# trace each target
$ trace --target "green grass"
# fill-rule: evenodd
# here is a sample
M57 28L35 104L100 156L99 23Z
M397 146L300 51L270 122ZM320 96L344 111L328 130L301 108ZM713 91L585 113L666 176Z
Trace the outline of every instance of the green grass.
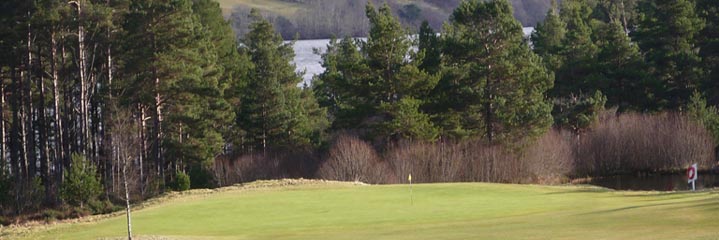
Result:
M181 196L133 213L133 231L136 235L178 239L719 239L719 191L669 193L655 192L619 192L590 187L572 186L560 187L471 183L414 185L414 204L411 205L408 185L368 186L345 184L314 183L305 185L248 189L238 188L208 194ZM125 236L125 219L123 215L90 223L62 224L43 231L37 230L23 237L29 239L92 239Z

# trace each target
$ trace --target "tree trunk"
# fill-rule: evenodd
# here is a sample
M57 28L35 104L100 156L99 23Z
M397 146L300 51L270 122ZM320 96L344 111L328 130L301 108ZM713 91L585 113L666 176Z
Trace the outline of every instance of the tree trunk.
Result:
M113 66L112 51L111 46L109 43L106 50L107 72L107 87L108 98L105 104L104 113L103 117L105 121L109 121L113 118L113 114L111 110L115 103L112 86L113 82ZM107 187L109 183L111 187L114 181L114 177L112 173L112 165L113 160L112 157L107 157L105 163L105 169L106 181L105 183ZM112 139L112 128L114 127L108 124L102 129L106 132L103 134L107 140L107 143L105 144L106 148L114 149ZM107 34L108 40L111 37L110 30L109 28ZM111 151L106 155L113 156L113 150L109 150Z
M628 22L626 17L627 13L627 11L625 7L625 3L624 0L620 0L621 15L623 28L624 31L627 36L629 35L629 29Z
M492 143L494 140L494 127L493 123L494 119L494 94L492 89L493 85L491 78L491 73L489 73L486 82L484 91L485 105L485 111L484 118L486 135L488 142ZM490 64L487 69L492 70L492 66Z
M6 77L3 72L0 76L0 130L1 134L0 139L0 175L6 174L7 172L6 170L7 162L5 162L7 156L6 141L5 115L5 87L4 82Z
M131 213L130 196L128 188L127 171L127 157L124 157L123 170L122 169L123 175L123 179L125 195L126 211L127 222L128 240L132 240L132 230L131 217Z
M165 163L163 157L162 138L163 140L162 120L163 122L162 105L162 100L160 92L160 79L157 77L155 77L155 108L154 127L155 131L154 142L154 149L153 154L158 165L158 169L160 177L161 184L164 191L165 179Z
M55 145L55 171L56 177L55 188L59 191L59 186L62 180L64 165L63 163L65 158L64 154L63 133L63 127L60 109L59 79L57 65L57 43L55 38L55 34L54 30L51 34L51 68L53 84L53 103L54 113L53 113L55 125L54 133Z
M63 99L64 97L63 106L64 110L63 129L63 141L65 144L62 149L66 155L63 159L64 168L68 168L70 164L70 153L79 152L78 145L77 134L75 130L76 128L76 115L73 106L73 102L74 102L71 84L64 84ZM67 53L66 51L64 38L63 40L63 44L61 48L61 66L66 66ZM63 71L63 76L68 80L69 72L69 71Z
M34 66L33 61L32 48L33 36L31 30L31 26L28 22L27 43L26 41L27 58L26 69L27 73L26 80L23 86L25 100L24 109L25 125L23 129L23 138L26 143L24 145L24 149L27 162L28 172L28 181L31 181L37 175L37 164L35 152L35 140L33 108L32 93L32 88L33 70ZM28 12L28 18L30 18L30 12Z
M88 149L90 145L87 141L90 141L89 120L89 112L88 107L89 103L88 96L88 90L86 73L87 69L86 65L87 63L85 45L85 32L84 27L81 21L79 21L77 33L78 37L78 65L80 85L80 121L79 119L80 127L80 150L83 155L87 157L89 153ZM77 9L78 19L82 19L82 0L78 0L75 4Z
M19 128L21 124L19 110L20 112L20 92L19 87L20 81L15 67L11 67L11 74L12 82L10 103L12 115L12 119L10 141L10 154L12 174L14 174L15 194L15 202L18 207L16 207L16 214L19 214L20 210L19 206L21 201L20 197L21 195L23 182L24 182L22 169L21 165L22 159L20 152L21 144L20 140L21 138Z
M24 72L20 69L20 75L18 79L18 84L16 88L18 111L18 118L15 122L19 127L19 134L18 141L20 141L20 171L23 180L29 180L28 167L27 140L26 117L27 113L25 111L26 109L24 85L26 84L23 79L25 78Z
M44 78L42 74L37 78L37 86L39 94L39 100L37 108L37 122L36 126L38 130L39 137L39 141L41 178L42 182L45 187L45 203L50 204L52 201L52 196L50 176L49 160L48 137L47 131L48 127L46 119L45 102L45 91ZM43 66L41 56L43 55L38 54L38 66Z
M139 129L139 134L141 145L139 156L140 178L140 187L143 198L145 195L145 188L144 165L144 161L147 155L147 140L146 135L147 129L145 107L141 105L139 106L140 110Z

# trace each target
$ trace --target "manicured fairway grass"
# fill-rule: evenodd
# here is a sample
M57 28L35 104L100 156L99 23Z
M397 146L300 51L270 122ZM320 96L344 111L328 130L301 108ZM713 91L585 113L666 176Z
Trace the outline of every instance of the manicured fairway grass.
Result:
M620 192L590 187L572 186L560 187L471 183L413 185L414 204L411 205L408 185L369 186L344 183L311 183L294 186L256 188L252 189L239 188L208 194L183 196L133 213L133 232L139 236L150 236L154 239L719 239L719 190L694 193ZM76 224L63 224L46 231L37 231L23 237L30 239L88 239L125 237L125 217L120 216L92 223Z

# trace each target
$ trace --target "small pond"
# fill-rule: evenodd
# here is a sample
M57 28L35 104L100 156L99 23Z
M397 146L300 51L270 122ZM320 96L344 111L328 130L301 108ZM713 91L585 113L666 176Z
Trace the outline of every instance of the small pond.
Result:
M658 191L676 191L689 190L691 189L691 185L687 183L687 176L683 173L673 173L669 174L657 174L640 176L638 175L621 175L606 177L594 178L585 183L617 190L636 190L649 191L653 190ZM719 174L706 172L707 173L699 173L696 185L697 190L719 187Z

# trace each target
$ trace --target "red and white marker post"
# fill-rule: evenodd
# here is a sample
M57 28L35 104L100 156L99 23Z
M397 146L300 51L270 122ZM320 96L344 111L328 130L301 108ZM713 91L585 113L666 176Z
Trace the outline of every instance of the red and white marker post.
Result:
M696 190L695 183L698 177L698 169L697 164L692 164L687 170L688 184L689 182L692 186L692 191L694 191Z

